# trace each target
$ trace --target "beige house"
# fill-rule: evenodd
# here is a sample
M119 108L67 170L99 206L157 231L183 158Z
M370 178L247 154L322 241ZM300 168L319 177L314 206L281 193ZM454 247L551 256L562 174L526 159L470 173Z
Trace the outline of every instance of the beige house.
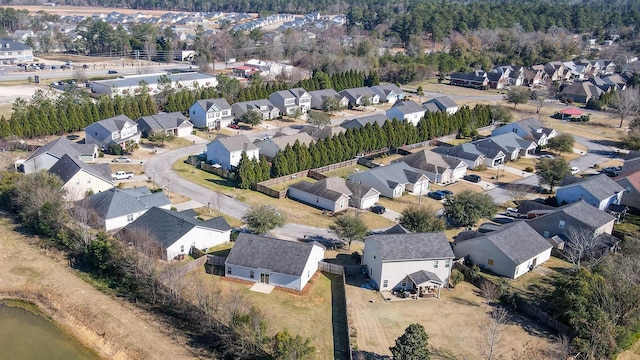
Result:
M65 154L49 169L49 173L54 174L60 177L64 183L63 187L66 191L66 200L75 201L85 198L88 194L97 193L113 188L113 183L111 180L110 169L108 164L89 165L79 160L74 159Z

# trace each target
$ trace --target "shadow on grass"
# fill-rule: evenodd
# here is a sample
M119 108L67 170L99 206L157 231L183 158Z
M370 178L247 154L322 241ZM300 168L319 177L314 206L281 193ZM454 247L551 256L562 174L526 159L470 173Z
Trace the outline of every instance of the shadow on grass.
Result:
M322 273L331 280L332 326L334 347L334 359L348 359L350 351L350 341L348 327L346 296L346 291L342 281L342 276L328 273Z
M391 357L384 355L377 354L372 352L358 350L354 350L352 353L352 358L355 360L389 360L392 358Z
M235 182L226 179L222 179L206 178L205 180L209 182L211 182L217 185L231 188L235 188Z

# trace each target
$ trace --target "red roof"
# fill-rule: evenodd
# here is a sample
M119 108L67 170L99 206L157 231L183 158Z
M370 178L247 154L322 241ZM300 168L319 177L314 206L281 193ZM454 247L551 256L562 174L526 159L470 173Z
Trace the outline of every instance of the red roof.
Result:
M585 114L581 111L575 108L568 108L570 109L562 110L561 113L565 115L576 116L582 115Z
M250 71L255 69L254 68L247 66L239 66L234 68L236 70Z

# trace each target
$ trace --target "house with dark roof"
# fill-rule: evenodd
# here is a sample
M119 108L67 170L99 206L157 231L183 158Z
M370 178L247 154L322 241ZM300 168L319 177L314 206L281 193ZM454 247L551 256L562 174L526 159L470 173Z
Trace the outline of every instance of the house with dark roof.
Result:
M611 236L616 218L604 211L602 211L582 200L542 213L538 216L526 221L536 232L546 239L558 237L564 241L568 240L568 235L571 229L588 232L594 236Z
M453 250L457 258L466 258L472 263L499 275L515 279L548 260L551 255L552 245L524 221L516 221L510 224L503 225L497 230L486 233L481 236L464 239L456 239L453 244Z
M349 106L349 101L346 96L341 95L333 89L323 89L321 90L309 91L309 95L311 96L311 108L318 110L324 110L324 106L326 102L330 99L336 99L341 109Z
M366 267L368 275L376 284L380 291L416 290L418 294L435 290L432 294L439 294L439 288L448 287L452 262L455 256L444 232L433 232L431 233L413 233L381 234L365 237L365 246L363 250L362 263Z
M559 95L561 98L570 99L577 103L586 103L592 98L598 98L605 92L599 87L595 85L589 81L576 81L566 86L560 91Z
M50 173L56 175L62 179L63 187L66 191L66 199L73 201L82 199L89 194L105 191L113 187L113 183L111 177L111 171L108 163L90 165L78 160L72 158L65 154L47 171Z
M429 190L429 177L420 170L415 169L403 162L399 162L386 166L382 166L350 175L348 179L353 182L376 189L382 196L390 198L398 198L402 196L404 191L407 191L414 195L419 195L426 194Z
M445 112L450 115L454 114L458 111L459 107L457 103L449 96L441 96L428 100L422 103L422 107L427 111L436 112L440 111Z
M411 123L412 125L417 126L418 122L423 118L425 113L425 109L413 101L409 100L410 101L401 101L395 102L391 108L386 111L386 116L390 119L394 119L403 120Z
M492 136L510 133L514 133L524 139L534 141L539 146L543 146L547 144L548 140L558 135L554 129L545 126L538 118L532 117L530 118L522 119L518 121L509 123L494 129L491 134Z
M242 152L246 153L249 159L259 159L260 149L244 135L237 135L239 136L227 137L219 136L207 145L206 155L208 163L220 165L223 169L229 170L237 166L240 161Z
M182 137L191 134L193 131L194 125L180 112L173 112L171 113L161 113L148 116L144 116L137 120L136 121L143 137L148 137L150 134L159 132L169 134L178 137Z
M259 112L262 116L263 120L268 120L277 118L281 116L280 109L268 100L266 99L260 99L256 100L234 103L232 106L232 117L236 120L240 120L243 116L245 114L250 111L255 111Z
M375 205L379 199L380 192L375 189L349 181L339 177L329 177L313 183L306 181L301 181L289 186L287 196L292 199L323 209L335 212L344 211L350 206L362 209L367 209Z
M33 61L33 49L23 43L9 39L5 38L0 38L0 63L11 64L19 63L24 62L29 62Z
M431 182L442 184L447 184L462 178L467 173L468 167L467 163L457 158L444 155L427 150L425 150L409 155L397 160L396 162L403 162L416 169L422 170L429 178Z
M489 78L487 77L487 73L481 70L475 70L477 71L467 73L463 72L454 72L450 77L450 85L469 87L485 90L489 88Z
M260 155L263 155L269 160L273 159L276 155L278 151L284 151L287 145L293 146L297 140L300 145L307 146L316 141L310 135L305 132L299 132L299 133L288 135L280 133L270 138L254 142L255 146L259 148Z
M537 144L533 141L524 139L514 132L509 132L503 134L493 135L487 138L477 140L472 143L479 148L483 148L501 151L506 155L506 160L515 161L521 156L526 156L531 154L537 149Z
M198 219L192 211L177 212L156 207L153 207L120 230L119 234L125 237L134 237L141 233L156 243L162 250L162 257L166 260L171 260L180 255L187 255L192 247L206 252L207 249L230 241L231 228L223 217L218 217L205 221Z
M60 137L38 148L25 160L21 162L19 169L27 174L43 170L49 170L64 154L74 159L80 160L86 163L93 163L98 156L98 147L94 144L79 144L69 140L64 137Z
M91 227L107 231L111 231L119 229L132 222L150 209L156 207L169 210L171 206L171 202L163 192L156 192L152 193L147 187L138 187L134 188L124 189L113 188L97 193L77 202L74 206L76 214L87 220Z
M368 99L368 105L377 105L380 101L380 96L372 91L369 87L359 87L357 88L352 88L343 90L339 94L346 97L348 99L350 107L360 107L363 103L363 99Z
M338 135L347 131L347 129L343 127L339 126L326 126L318 130L317 127L313 126L313 129L309 128L305 129L314 139L318 139L332 138L337 135Z
M382 85L371 86L370 89L380 97L380 102L386 102L392 104L396 102L405 98L405 93L398 87L394 84L391 83L381 84Z
M311 96L307 91L302 88L293 88L293 89L277 91L269 95L269 101L279 109L281 114L286 115L290 115L294 113L295 109L299 109L303 113L307 113L311 107Z
M233 119L231 105L223 98L217 98L213 99L209 99L197 100L189 109L189 117L191 122L196 128L219 129L227 127L232 123Z
M484 164L489 167L494 167L504 163L506 156L504 152L498 149L479 146L474 143L465 143L453 146L438 146L431 151L450 157L458 158L463 161L472 169Z
M119 115L114 117L109 118L93 123L85 128L85 142L91 144L95 144L100 148L104 150L108 149L111 144L116 144L125 149L127 142L132 141L136 143L140 142L141 135L137 123L129 118L125 115Z
M640 151L631 151L626 157L620 174L613 180L625 190L624 194L620 203L629 207L632 207L636 209L640 209Z
M301 291L317 271L319 262L323 260L325 247L316 242L305 243L278 239L244 233L240 233L225 261L225 276L238 279Z
M625 189L618 184L613 180L604 174L600 174L575 181L569 184L559 186L556 192L556 197L558 204L568 204L583 200L599 209L606 212L610 205L620 205Z
M376 124L380 127L382 127L388 119L385 113L376 113L374 114L360 117L349 120L345 120L340 126L346 129L358 129L364 127L368 124Z

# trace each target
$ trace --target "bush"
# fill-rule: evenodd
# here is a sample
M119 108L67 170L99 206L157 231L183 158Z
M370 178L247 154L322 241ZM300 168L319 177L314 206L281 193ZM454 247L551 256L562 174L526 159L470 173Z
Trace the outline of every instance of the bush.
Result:
M472 281L476 281L480 276L480 272L481 272L480 268L476 265L474 263L470 269L469 273L472 280Z
M533 172L534 170L531 166L527 166L524 170L526 172Z
M455 269L454 268L451 272L450 280L452 287L456 288L455 287L464 280L464 276L459 270Z
M472 170L477 171L483 171L487 170L487 165L483 164L482 164L480 165L479 165L472 169Z
M361 256L360 253L356 252L354 252L351 254L351 258L355 263L360 264L361 260Z

